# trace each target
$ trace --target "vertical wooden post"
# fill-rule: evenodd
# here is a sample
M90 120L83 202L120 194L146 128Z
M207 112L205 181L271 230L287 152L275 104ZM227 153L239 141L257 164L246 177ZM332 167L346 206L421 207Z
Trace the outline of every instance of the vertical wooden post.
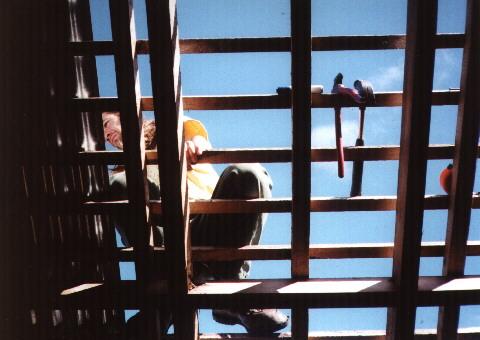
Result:
M306 279L309 275L309 253L310 209L311 175L311 63L311 0L291 0L291 45L292 101L292 232L292 248L291 267L292 277L298 279ZM293 306L292 311L292 338L298 340L308 338L308 309L304 306Z
M120 117L122 129L122 135L126 164L126 171L127 187L130 213L128 223L135 225L138 231L135 244L136 274L141 287L145 285L148 277L149 232L147 224L147 215L146 204L148 200L148 191L145 184L146 174L144 155L145 151L143 132L142 115L140 105L140 89L137 60L135 48L136 42L134 27L133 5L131 0L110 0L110 11L115 57L115 65L118 97L120 109Z
M412 339L414 335L416 308L416 299L418 283L425 186L429 137L434 60L434 37L436 33L437 0L409 0L407 15L407 40L406 44L401 135L398 188L397 199L395 233L395 242L393 260L393 280L398 292L396 306L388 310L387 327L387 338L397 340Z
M134 242L135 264L138 292L141 312L144 313L143 318L151 320L156 317L155 311L146 295L148 285L151 280L151 251L149 243L150 231L148 224L148 210L147 203L149 199L146 178L145 149L142 114L140 104L140 89L136 50L136 39L132 0L110 0L110 7L112 31L115 55L115 65L123 144L126 163L126 174L129 205L128 223L135 226L137 231ZM159 322L147 323L149 328L145 332L154 338L158 338L162 330Z
M446 240L446 248L443 266L443 274L449 278L454 278L463 275L466 257L466 246L468 237L471 213L472 199L472 193L476 169L480 116L480 102L478 96L480 92L480 2L476 0L469 0L467 6L467 13L465 41L462 70L460 99L459 100L455 146L454 165L449 207ZM439 339L445 340L456 338L459 319L460 305L447 305L440 308L439 314L438 331Z
M191 273L189 225L189 206L186 182L186 161L184 149L183 122L183 112L181 90L179 37L176 13L176 0L161 1L157 0L146 0L149 36L153 99L159 151L159 168L161 187L162 209L162 218L165 225L165 244L169 267L169 285L175 332L175 339L181 340L198 339L198 334L196 312L189 304L188 293L190 286Z

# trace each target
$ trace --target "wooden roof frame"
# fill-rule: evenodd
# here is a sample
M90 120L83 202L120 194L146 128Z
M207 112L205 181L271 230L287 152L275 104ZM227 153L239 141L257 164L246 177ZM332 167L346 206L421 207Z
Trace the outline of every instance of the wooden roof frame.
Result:
M137 273L137 281L120 281L118 270L98 281L87 275L71 287L41 287L21 298L17 306L10 309L20 314L9 331L18 335L23 324L29 327L23 332L32 338L59 331L49 315L62 311L65 319L75 319L74 310L90 310L98 321L109 311L139 308L155 314L160 303L169 303L175 322L174 339L217 339L217 335L198 334L196 310L200 308L257 307L292 308L292 333L283 337L295 339L453 339L472 339L480 336L480 328L458 330L460 305L480 304L480 277L463 275L466 255L480 255L479 241L467 242L471 209L480 209L480 196L472 193L478 155L480 105L475 96L479 93L480 65L480 1L468 0L465 34L436 34L437 0L408 0L407 35L332 37L311 37L311 1L291 1L291 37L222 39L179 39L176 18L176 0L146 1L150 41L135 39L131 0L110 0L113 42L93 41L87 1L61 3L49 0L52 9L40 8L32 0L23 8L12 5L7 12L36 22L48 38L49 53L42 56L41 33L31 38L29 29L12 24L26 44L14 42L12 48L25 54L35 45L41 51L18 61L7 55L20 80L12 82L11 97L6 101L12 126L34 132L29 141L35 148L7 154L7 160L16 166L5 175L18 185L8 187L8 195L19 198L8 202L8 214L1 214L8 227L20 222L21 229L6 234L5 240L34 245L24 254L10 246L3 247L7 258L20 257L22 266L38 266L37 275L42 266L54 266L60 255L75 263L106 266L119 261L134 260ZM345 150L345 160L400 160L397 197L315 198L310 193L310 162L336 161L335 149L311 149L311 107L333 107L336 95L311 94L311 51L358 50L406 49L404 92L378 93L375 106L403 106L401 146L351 147ZM189 201L186 186L186 166L181 125L183 108L191 110L262 109L292 109L292 149L232 149L207 151L201 161L213 163L238 162L286 162L292 164L292 197L287 199ZM182 97L178 60L181 53L288 52L292 55L292 96L272 95ZM292 244L283 246L251 246L238 249L217 249L209 247L189 247L189 213L236 213L247 212L292 212ZM374 244L313 245L309 243L310 211L381 211L396 210L395 243ZM193 288L190 269L192 261L225 259L291 259L292 280L243 280L239 282L210 282ZM388 307L388 326L379 332L308 333L308 309L323 307ZM393 257L393 278L339 279L309 279L309 258L358 258ZM79 216L99 216L108 233L107 246L51 251L44 245L52 244L48 233L38 226L62 228L81 224ZM432 91L435 49L464 47L461 90ZM60 144L45 152L34 141L48 139L53 144L55 134L44 121L36 118L37 127L22 119L22 110L34 118L35 103L48 103L37 107L61 130L76 129L69 117L82 117L85 128L94 144L78 152L78 142L65 139L68 148ZM105 186L106 164L126 164L129 201L104 201L100 188L97 196L86 194L88 181L101 175ZM431 105L459 105L455 145L428 145ZM427 160L454 158L452 195L424 196ZM108 212L128 208L131 221L140 227L135 248L114 248L113 228L108 226ZM98 126L101 111L120 111L124 144L124 152L101 151L104 145ZM97 55L115 55L118 98L100 98L93 59ZM422 215L426 209L449 209L446 242L421 242ZM158 144L170 150L160 155L153 151L146 152L141 129L142 111L153 111L159 128ZM415 334L415 314L417 306L440 306L438 329ZM138 54L149 54L151 60L153 97L142 97L139 91L136 59ZM163 185L161 201L149 201L145 175L145 164L158 164ZM154 248L149 245L148 219L160 214L166 221L165 248ZM438 277L419 277L419 261L422 256L444 256L443 276ZM169 258L168 278L163 281L151 281L150 262L159 257ZM41 75L55 80L55 94L46 99L46 80L34 80L22 69L26 64L33 70L48 65ZM16 92L29 80L29 103L20 103L22 97ZM26 280L12 263L5 263L19 283ZM67 191L62 192L53 174L65 177ZM83 33L67 39L63 30L67 26ZM82 80L83 95L70 96ZM82 324L78 318L68 326L75 332ZM4 127L8 141L21 142ZM162 330L153 326L149 333L155 338ZM246 335L235 335L236 339L257 339ZM14 297L22 293L12 286ZM58 70L50 59L56 58Z

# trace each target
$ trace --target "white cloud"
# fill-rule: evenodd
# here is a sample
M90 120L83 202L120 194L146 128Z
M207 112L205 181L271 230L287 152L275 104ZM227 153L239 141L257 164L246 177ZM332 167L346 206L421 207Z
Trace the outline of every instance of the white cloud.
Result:
M443 82L450 78L452 74L452 69L458 61L450 50L441 49L436 51L436 60L437 64L435 78L436 82Z
M404 72L403 67L403 63L385 68L380 68L377 74L368 78L376 91L380 90L381 91L390 90L393 88L401 88Z
M312 147L335 147L335 127L332 123L332 125L324 125L313 128L312 133ZM358 124L353 121L343 121L342 124L342 131L343 143L345 146L350 145L354 145L356 138L358 134Z
M332 123L331 125L324 125L316 127L312 129L312 147L318 148L331 147L335 147L336 144L335 139L335 127ZM344 121L342 124L342 139L344 147L354 145L358 134L358 124L353 121ZM324 172L332 175L337 173L337 162L321 162L319 163L313 163L313 167ZM345 165L345 174L350 173L350 166L347 161Z

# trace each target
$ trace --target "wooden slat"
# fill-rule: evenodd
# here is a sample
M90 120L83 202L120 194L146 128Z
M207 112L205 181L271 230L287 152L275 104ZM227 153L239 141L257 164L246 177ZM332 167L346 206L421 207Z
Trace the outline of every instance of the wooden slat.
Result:
M402 113L401 144L395 230L395 244L393 262L393 278L398 294L395 306L388 311L387 324L387 332L389 339L399 340L413 338L417 303L416 296L420 259L420 248L422 231L424 200L431 107L431 98L435 50L433 44L433 38L436 32L437 0L409 0L407 12L407 39L405 57L404 96Z
M203 39L184 39L180 41L181 53L188 54L211 53L231 53L254 52L290 52L290 37L266 37L264 38L237 38ZM405 43L406 39L405 35L381 35L377 36L334 36L312 37L312 51L366 50L377 50L400 49L405 48ZM70 43L69 47L73 55L111 55L113 50L112 42L108 41L88 41L90 42ZM459 48L463 47L464 34L449 34L438 34L435 38L434 44L436 48ZM137 53L142 54L149 54L149 42L146 40L137 40Z
M290 100L288 96L273 94L260 95L198 96L187 96L183 97L183 105L186 110L240 110L263 109L287 109L291 107ZM78 111L118 111L118 103L117 98L107 97L100 97L98 98L78 98L72 99L74 108ZM326 94L312 94L312 107L317 108L332 108L336 99L341 103L342 107L354 107L355 105L349 100L343 97L334 99L336 95ZM380 92L376 94L376 102L370 107L393 107L402 105L402 92ZM459 90L455 90L447 91L433 91L432 100L432 105L454 105L458 104ZM153 111L153 97L142 97L141 104L142 110L149 111Z
M92 97L88 98L76 98L72 99L72 108L79 112L86 112L95 111L99 112L112 111L119 111L119 101L117 97Z
M244 95L240 96L209 96L187 97L183 98L185 110L236 110L259 109L269 109L290 108L290 104L288 96L278 95ZM337 100L343 107L357 107L352 101L334 94L312 94L312 108L332 108ZM393 107L402 105L402 92L385 92L376 94L376 103L369 106L373 107ZM435 91L432 100L433 105L455 105L458 101L458 91ZM151 100L146 96L142 103L144 110L151 109Z
M188 298L188 303L198 308L240 308L244 307L283 308L288 308L298 302L310 308L378 307L386 307L395 305L397 292L391 278L378 277L380 278L329 279L309 279L305 280L283 279L272 279L225 281L209 281L189 291ZM111 287L101 282L87 282L74 287L67 287L64 291L64 295L58 294L49 299L50 306L61 306L67 302L74 306L81 308L85 307L110 308L115 307L129 309L138 309L142 304L137 292L138 281L122 281L118 287ZM420 277L418 284L418 306L435 306L447 304L452 299L463 305L475 305L480 303L480 276L467 276L451 280L441 277ZM143 305L153 305L157 303L156 299L168 293L168 287L165 281L160 281L148 287L147 293L150 299L143 301ZM38 301L31 301L31 306L35 306Z
M271 199L239 200L208 200L190 201L190 210L192 214L207 213L228 213L287 212L291 212L291 200L288 198L275 198ZM312 212L368 211L388 211L396 209L396 196L362 196L358 197L312 197L310 208ZM56 201L55 204L51 204L51 213L56 213L79 210L91 214L116 211L119 209L123 209L128 205L127 201L86 202L82 203L78 202L63 202L66 206L61 206L62 202ZM443 195L426 195L424 202L424 210L435 210L448 209L449 196ZM161 205L161 201L150 201L152 215L160 215L162 211ZM472 209L480 209L480 198L479 193L472 195Z
M192 252L192 258L196 261L217 261L221 259L238 260L285 260L290 258L290 247L286 245L280 245L270 246L266 245L264 246L248 246L240 248L224 248L193 247ZM354 243L350 244L311 244L309 251L309 259L341 259L364 258L391 258L393 255L393 243L363 244ZM445 249L443 242L422 242L421 257L442 257ZM480 241L470 241L465 248L467 254L471 256L480 255Z
M289 260L291 257L291 249L290 245L258 245L256 246L246 246L239 248L197 247L192 247L192 261L197 262L209 262L222 261L226 259L231 260ZM362 243L340 244L311 244L309 251L309 259L321 259L390 258L393 256L393 242L391 243ZM73 249L61 249L62 253L73 260L77 259L83 261L117 261L130 262L134 260L133 248L119 248L115 251L111 252L101 250L84 249L83 252L81 248ZM421 257L443 257L445 249L444 242L422 242L421 249ZM468 241L466 248L466 252L467 256L480 256L480 241ZM153 256L160 259L165 257L165 249L162 247L155 247Z
M296 304L301 304L309 308L377 307L390 307L395 305L398 294L392 279L388 278L356 278L354 279L313 279L301 280L287 279L265 280L245 280L226 282L212 281L196 287L189 294L190 301L199 308L230 308L234 306L241 308L248 305L264 308L288 308ZM452 298L460 304L473 305L480 303L480 276L469 276L453 280L449 280L443 277L421 277L418 282L418 306L431 306L447 304Z
M138 293L140 290L145 288L144 285L140 285L138 281L128 280L122 280L119 284L111 285L113 284L102 282L88 282L72 287L68 287L58 294L49 298L52 307L61 307L67 304L79 308L107 308L130 309L151 309L157 307L159 298L165 298L168 294L168 286L166 281L157 281L149 285L143 294L148 298L143 298Z
M115 60L116 76L121 125L124 150L127 157L126 170L127 188L129 203L128 224L137 226L135 249L135 266L139 289L138 294L142 297L148 283L149 263L148 257L149 251L149 229L147 225L147 217L146 204L148 200L148 190L145 184L145 173L144 152L145 148L142 129L142 115L140 107L140 98L138 76L138 69L135 52L135 37L133 11L133 6L131 0L110 0L109 4L112 28L112 32L115 48Z
M214 149L206 151L198 161L198 163L224 164L227 163L282 163L291 162L291 148L246 148L244 149ZM353 146L345 147L345 161L351 161L359 160L366 161L376 161L399 160L400 146L380 146L367 146L357 147ZM81 164L99 164L118 165L124 163L124 154L120 151L91 151L89 152L79 152L77 160ZM429 145L427 152L428 160L452 159L454 149L453 145L442 145ZM311 162L332 162L336 161L336 150L333 148L315 148L311 150ZM146 160L147 164L156 164L158 163L156 150L150 150L146 152ZM477 147L477 157L480 157L480 147Z
M176 0L163 1L153 0L146 0L149 37L151 38L150 57L153 98L155 105L155 121L157 128L157 144L162 151L159 157L159 168L161 187L162 209L162 222L165 227L165 245L167 253L167 262L169 266L169 286L172 296L171 310L173 315L175 340L193 340L198 339L198 333L196 312L188 303L186 297L191 284L190 280L192 276L190 256L189 219L189 206L186 179L187 166L184 149L183 122L183 111L181 99L180 59L178 30L176 12Z
M475 177L478 148L480 117L480 102L478 96L480 92L480 86L478 82L480 78L480 2L469 0L467 7L466 36L463 59L460 98L457 120L457 128L455 146L454 168L453 170L446 238L446 249L442 274L450 278L463 275L466 258L466 247L470 224L472 195ZM443 340L455 338L459 322L460 306L455 304L446 306L439 311L438 333Z

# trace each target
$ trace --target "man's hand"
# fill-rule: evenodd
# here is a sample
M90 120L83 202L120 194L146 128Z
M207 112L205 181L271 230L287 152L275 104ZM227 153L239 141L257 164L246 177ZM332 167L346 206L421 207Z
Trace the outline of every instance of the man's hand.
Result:
M188 167L190 169L192 164L196 164L199 158L205 150L211 149L211 144L202 136L198 135L187 141L186 140L185 145L186 155Z

